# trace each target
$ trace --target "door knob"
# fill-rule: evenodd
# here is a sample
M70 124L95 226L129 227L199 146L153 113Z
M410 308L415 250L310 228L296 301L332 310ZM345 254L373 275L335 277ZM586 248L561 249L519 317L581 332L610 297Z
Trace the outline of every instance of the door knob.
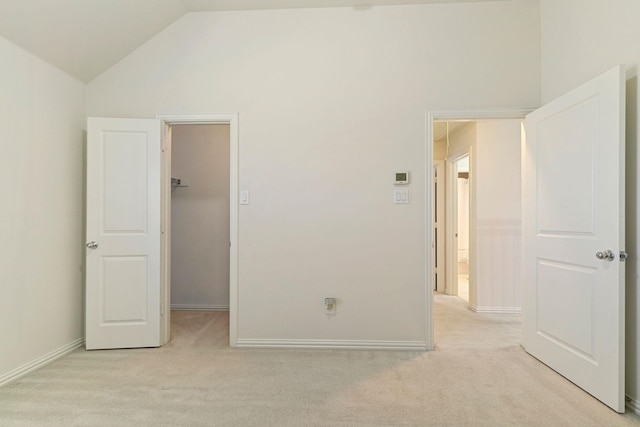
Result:
M613 261L615 258L615 254L610 250L606 250L603 252L596 252L596 258L600 260Z
M86 247L90 249L94 249L98 248L98 243L94 241L90 242L89 241L86 245Z

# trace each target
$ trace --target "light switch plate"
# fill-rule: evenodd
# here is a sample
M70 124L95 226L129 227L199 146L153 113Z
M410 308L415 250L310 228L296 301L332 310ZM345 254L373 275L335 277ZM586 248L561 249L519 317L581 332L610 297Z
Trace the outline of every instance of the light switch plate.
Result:
M249 191L245 190L241 191L240 192L240 204L243 205L248 205L250 202L250 196Z
M399 189L394 189L393 192L393 203L396 204L408 204L409 202L409 192L408 188L401 188Z

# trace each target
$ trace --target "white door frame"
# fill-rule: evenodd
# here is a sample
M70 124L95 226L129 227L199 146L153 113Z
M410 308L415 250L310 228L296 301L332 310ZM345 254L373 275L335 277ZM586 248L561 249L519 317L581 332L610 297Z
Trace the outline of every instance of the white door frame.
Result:
M239 146L238 113L233 113L219 114L160 114L156 117L161 120L163 158L162 163L162 203L162 244L161 309L161 345L166 344L170 339L170 288L171 266L171 141L171 125L200 124L225 124L230 126L230 228L229 232L230 244L229 287L229 341L231 347L235 347L237 343L238 313L238 182L239 160Z
M531 108L523 108L519 109L484 109L462 110L427 110L426 116L425 161L425 172L433 169L433 158L434 142L433 137L434 121L470 120L503 119L521 119L534 110ZM427 350L434 350L434 315L432 278L433 272L433 226L433 173L425 173L425 193L424 197L426 217L425 226L425 246L427 250L425 261L425 277L426 323L426 338Z

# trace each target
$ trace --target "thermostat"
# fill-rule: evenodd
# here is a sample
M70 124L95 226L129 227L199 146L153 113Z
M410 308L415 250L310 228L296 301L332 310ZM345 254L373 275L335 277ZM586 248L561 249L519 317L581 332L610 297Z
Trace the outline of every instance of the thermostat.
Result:
M397 185L405 185L409 184L409 172L407 171L402 171L400 172L395 172L395 177L394 184Z

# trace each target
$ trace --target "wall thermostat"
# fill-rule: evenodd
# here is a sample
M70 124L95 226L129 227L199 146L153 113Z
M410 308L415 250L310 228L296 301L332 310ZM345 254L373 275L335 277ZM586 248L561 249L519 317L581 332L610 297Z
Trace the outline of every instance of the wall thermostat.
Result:
M397 185L405 185L409 184L409 172L407 171L402 171L400 172L395 172L395 177L394 184Z

